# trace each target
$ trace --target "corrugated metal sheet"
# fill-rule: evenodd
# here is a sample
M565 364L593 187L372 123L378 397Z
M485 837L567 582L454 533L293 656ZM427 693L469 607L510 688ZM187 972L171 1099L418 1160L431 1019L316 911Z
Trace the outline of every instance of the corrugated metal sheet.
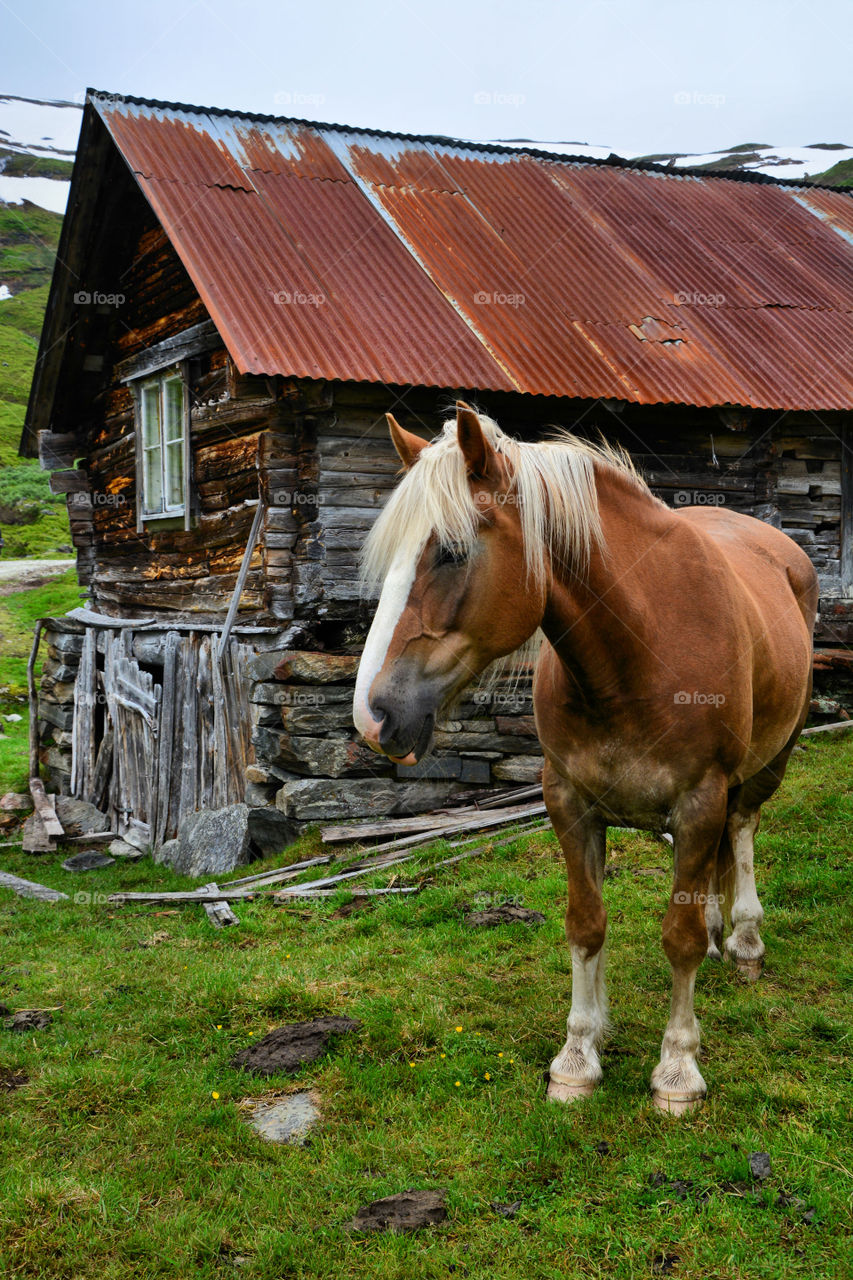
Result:
M93 103L182 259L237 365L243 372L590 398L605 397L644 403L734 404L773 409L853 409L853 196L837 191L655 171L463 144L96 96Z

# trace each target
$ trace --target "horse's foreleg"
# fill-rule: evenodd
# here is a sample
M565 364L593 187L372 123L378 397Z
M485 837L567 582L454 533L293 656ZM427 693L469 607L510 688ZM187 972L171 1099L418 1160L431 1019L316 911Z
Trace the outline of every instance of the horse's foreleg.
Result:
M674 844L675 871L673 891L663 925L663 946L672 968L672 994L670 1016L663 1038L660 1061L652 1075L651 1084L655 1102L662 1109L680 1114L704 1096L707 1088L695 1061L700 1047L700 1029L694 1014L694 988L696 972L709 947L705 915L709 888L726 814L726 787L723 779L707 781L679 803L672 825Z
M548 812L565 857L568 883L568 905L566 915L566 934L572 954L572 1002L567 1024L567 1041L551 1064L548 1098L563 1102L590 1095L601 1078L602 1073L598 1051L607 1029L607 1007L604 945L606 930L606 915L601 892L604 868L606 828L602 822L586 810L567 783L546 763L543 778L543 790Z

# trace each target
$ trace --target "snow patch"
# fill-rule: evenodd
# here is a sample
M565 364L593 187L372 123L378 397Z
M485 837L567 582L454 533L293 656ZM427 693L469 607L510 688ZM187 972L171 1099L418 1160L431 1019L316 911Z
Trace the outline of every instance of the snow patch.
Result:
M40 101L0 94L0 146L37 155L73 159L80 131L82 116L82 105L65 101Z
M8 204L17 204L28 201L44 209L57 213L64 214L70 189L70 182L40 177L17 177L7 176L0 173L0 200Z

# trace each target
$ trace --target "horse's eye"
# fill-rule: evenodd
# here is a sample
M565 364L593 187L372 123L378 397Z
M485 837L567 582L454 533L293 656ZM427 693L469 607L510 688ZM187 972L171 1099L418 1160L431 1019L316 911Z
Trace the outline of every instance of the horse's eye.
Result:
M466 559L466 553L464 548L458 545L448 545L440 544L437 549L435 563L437 568L450 565L460 565L465 563Z

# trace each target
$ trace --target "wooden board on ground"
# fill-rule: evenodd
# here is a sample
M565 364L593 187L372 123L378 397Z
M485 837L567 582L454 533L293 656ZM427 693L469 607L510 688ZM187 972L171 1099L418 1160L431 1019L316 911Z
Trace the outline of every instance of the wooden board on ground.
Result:
M227 901L217 899L217 901L205 904L205 911L212 925L217 928L221 928L240 924L238 918L230 907ZM203 886L202 892L218 895L220 891L218 886L214 881Z
M10 889L19 896L37 899L43 901L53 901L68 900L68 895L59 891L4 872L0 872L0 888Z

